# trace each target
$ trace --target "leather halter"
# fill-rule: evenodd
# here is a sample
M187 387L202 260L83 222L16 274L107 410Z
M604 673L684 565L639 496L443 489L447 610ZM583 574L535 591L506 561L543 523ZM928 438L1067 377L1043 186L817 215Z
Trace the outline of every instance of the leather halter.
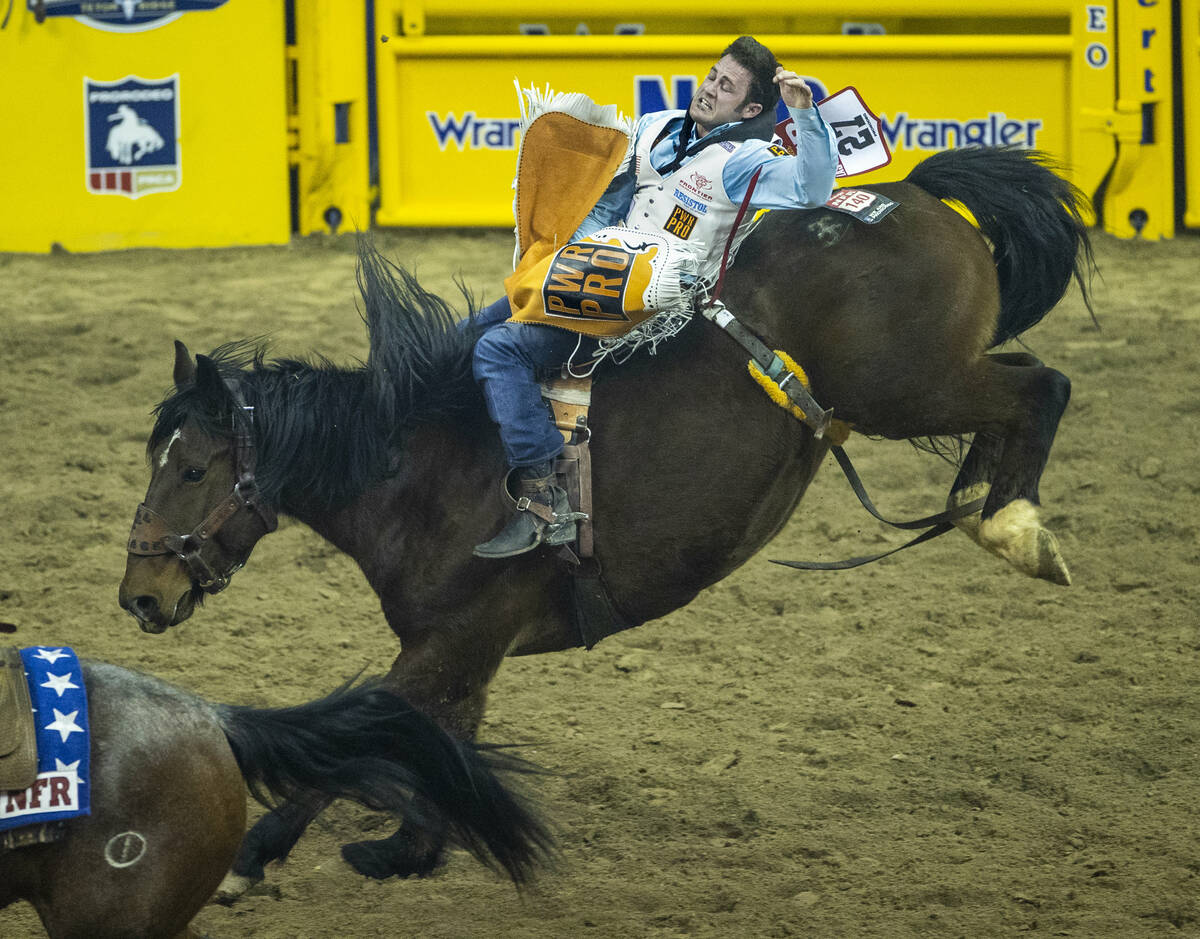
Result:
M224 589L235 572L242 566L240 562L230 563L224 570L216 570L203 556L204 550L224 523L245 507L257 514L268 533L275 530L278 522L275 510L262 501L255 479L256 449L253 439L253 406L246 406L235 388L230 388L235 404L233 445L236 482L231 493L216 506L191 532L181 535L160 515L144 503L138 505L126 550L131 554L145 557L175 555L184 562L197 586L207 593L216 593ZM237 420L239 409L245 417L241 422Z

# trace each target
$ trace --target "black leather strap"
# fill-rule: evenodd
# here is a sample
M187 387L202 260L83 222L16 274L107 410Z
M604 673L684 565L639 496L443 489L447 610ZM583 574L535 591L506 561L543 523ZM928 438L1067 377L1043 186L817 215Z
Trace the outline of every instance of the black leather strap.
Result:
M897 529L908 530L927 529L908 542L886 551L871 555L854 557L842 561L830 562L771 560L774 563L800 570L830 571L852 569L881 559L944 534L954 528L953 521L982 510L987 499L983 498L915 520L898 522L885 518L876 508L867 494L864 486L848 455L841 446L832 446L832 451L849 483L860 502L873 517Z
M902 522L898 522L887 519L877 510L866 493L865 488L843 447L833 446L832 451L849 483L861 503L873 517L896 529L913 530L949 523L982 510L986 500L982 498L918 519Z

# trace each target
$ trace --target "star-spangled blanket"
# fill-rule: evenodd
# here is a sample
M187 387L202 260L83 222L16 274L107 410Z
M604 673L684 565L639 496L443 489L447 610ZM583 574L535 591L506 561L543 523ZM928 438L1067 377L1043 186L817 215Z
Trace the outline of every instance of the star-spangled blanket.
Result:
M70 648L30 647L21 651L35 719L38 754L38 777L28 790L0 791L0 830L89 814L90 749L87 718L87 701L80 662Z

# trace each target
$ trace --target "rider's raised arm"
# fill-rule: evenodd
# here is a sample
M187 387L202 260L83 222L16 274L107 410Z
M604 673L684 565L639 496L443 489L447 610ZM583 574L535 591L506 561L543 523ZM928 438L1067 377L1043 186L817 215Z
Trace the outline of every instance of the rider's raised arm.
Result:
M789 107L788 111L795 125L797 154L794 158L778 148L770 148L765 143L760 147L744 147L732 156L725 166L723 180L726 191L732 201L739 203L744 199L751 177L761 165L762 170L751 198L753 208L811 208L823 205L832 193L838 162L835 138L815 107L801 109Z

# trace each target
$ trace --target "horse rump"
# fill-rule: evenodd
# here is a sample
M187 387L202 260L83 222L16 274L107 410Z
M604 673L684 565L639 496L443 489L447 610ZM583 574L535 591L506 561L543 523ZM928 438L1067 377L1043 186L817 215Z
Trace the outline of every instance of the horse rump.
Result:
M999 279L1001 310L990 345L997 346L1032 327L1063 298L1073 278L1079 284L1087 308L1092 311L1088 281L1096 266L1082 212L1088 197L1056 172L1057 164L1043 152L1009 148L955 148L936 153L919 163L905 179L937 198L960 203L972 214L981 232L990 241Z
M417 828L438 830L448 825L450 838L488 866L501 869L519 886L554 854L554 840L545 822L522 794L501 779L500 775L535 773L537 768L498 747L484 747L455 740L401 697L375 681L341 688L322 699L293 707L262 709L228 705L218 706L219 721L252 795L267 806L280 799L311 801L312 796L350 799L370 809L395 814Z

